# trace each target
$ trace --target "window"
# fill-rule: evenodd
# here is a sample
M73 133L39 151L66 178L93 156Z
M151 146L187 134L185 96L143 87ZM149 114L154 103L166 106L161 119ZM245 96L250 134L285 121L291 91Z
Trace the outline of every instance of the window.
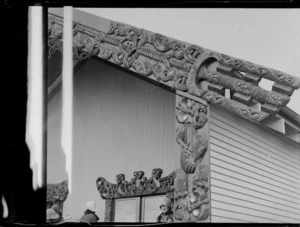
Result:
M161 214L160 206L162 202L166 197L166 195L158 195L156 196L151 196L139 197L123 199L115 199L115 201L114 222L155 222L157 221L157 217Z

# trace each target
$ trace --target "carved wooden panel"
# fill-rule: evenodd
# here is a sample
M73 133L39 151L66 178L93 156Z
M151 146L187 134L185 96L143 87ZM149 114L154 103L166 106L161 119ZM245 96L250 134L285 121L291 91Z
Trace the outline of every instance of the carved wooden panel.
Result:
M99 177L96 182L98 190L100 194L103 199L113 199L130 197L146 195L164 194L172 191L172 187L174 182L174 172L165 177L161 177L162 173L162 169L158 168L152 170L152 175L148 180L144 175L144 171L138 171L134 172L134 177L129 181L125 181L125 174L118 174L116 177L116 184L111 183L107 181L104 177Z
M175 197L174 208L175 212L174 217L177 222L210 222L210 204L209 161L209 140L207 110L207 106L189 98L176 95L176 139L179 147L181 159L181 168L175 171L174 190Z
M129 181L125 181L125 174L118 174L116 177L116 184L111 183L107 181L104 177L99 177L96 181L97 188L99 192L101 197L105 200L105 222L110 222L114 221L115 203L115 199L125 198L154 195L161 194L166 194L166 197L169 198L173 206L174 200L174 196L173 189L175 173L173 172L167 176L161 177L162 173L162 169L157 168L152 170L152 175L148 180L144 175L144 171L134 171L134 177Z

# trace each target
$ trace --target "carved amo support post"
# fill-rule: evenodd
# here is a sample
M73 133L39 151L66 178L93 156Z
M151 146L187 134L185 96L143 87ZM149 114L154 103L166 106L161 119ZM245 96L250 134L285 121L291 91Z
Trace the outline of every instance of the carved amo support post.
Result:
M174 218L176 222L210 222L210 196L209 157L209 141L209 134L207 112L207 106L190 98L176 95L176 140L181 152L180 163L181 161L181 168L175 171L174 190L175 199L174 206Z

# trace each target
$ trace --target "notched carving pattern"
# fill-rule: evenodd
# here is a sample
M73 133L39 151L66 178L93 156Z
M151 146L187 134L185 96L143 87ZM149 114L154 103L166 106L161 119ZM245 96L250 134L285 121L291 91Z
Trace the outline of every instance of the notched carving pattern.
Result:
M242 105L250 107L254 103L258 102L266 107L260 113L256 112L254 117L246 118L250 114L245 114L246 111L234 110L234 113L255 122L266 117L275 114L289 102L289 96L291 96L294 90L300 88L300 79L291 75L235 58L194 45L172 39L160 34L147 31L123 24L111 21L110 28L107 32L97 31L79 24L74 25L74 61L82 61L92 56L97 56L133 71L143 76L148 77L174 89L190 93L195 96L205 99L211 95L204 95L208 91L213 91L217 92L224 97L222 100L230 99L225 103L233 105L227 109L231 110ZM49 56L61 49L62 19L53 15L49 15L48 33L49 37ZM259 87L259 81L263 78L276 82L272 91L267 91ZM225 97L225 88L229 89L233 94L232 99ZM205 86L205 82L211 83Z

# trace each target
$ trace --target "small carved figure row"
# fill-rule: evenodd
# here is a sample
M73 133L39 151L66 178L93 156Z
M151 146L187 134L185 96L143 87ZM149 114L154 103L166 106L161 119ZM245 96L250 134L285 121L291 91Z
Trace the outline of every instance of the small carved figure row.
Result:
M152 177L148 179L144 176L144 171L138 171L134 172L134 178L129 182L125 180L125 174L118 174L116 177L117 184L113 184L109 182L103 177L99 177L96 182L98 190L100 194L103 199L118 198L135 196L142 195L147 195L159 193L166 193L171 191L174 181L174 172L165 177L161 178L162 169L158 168L157 169L153 169L152 173Z

